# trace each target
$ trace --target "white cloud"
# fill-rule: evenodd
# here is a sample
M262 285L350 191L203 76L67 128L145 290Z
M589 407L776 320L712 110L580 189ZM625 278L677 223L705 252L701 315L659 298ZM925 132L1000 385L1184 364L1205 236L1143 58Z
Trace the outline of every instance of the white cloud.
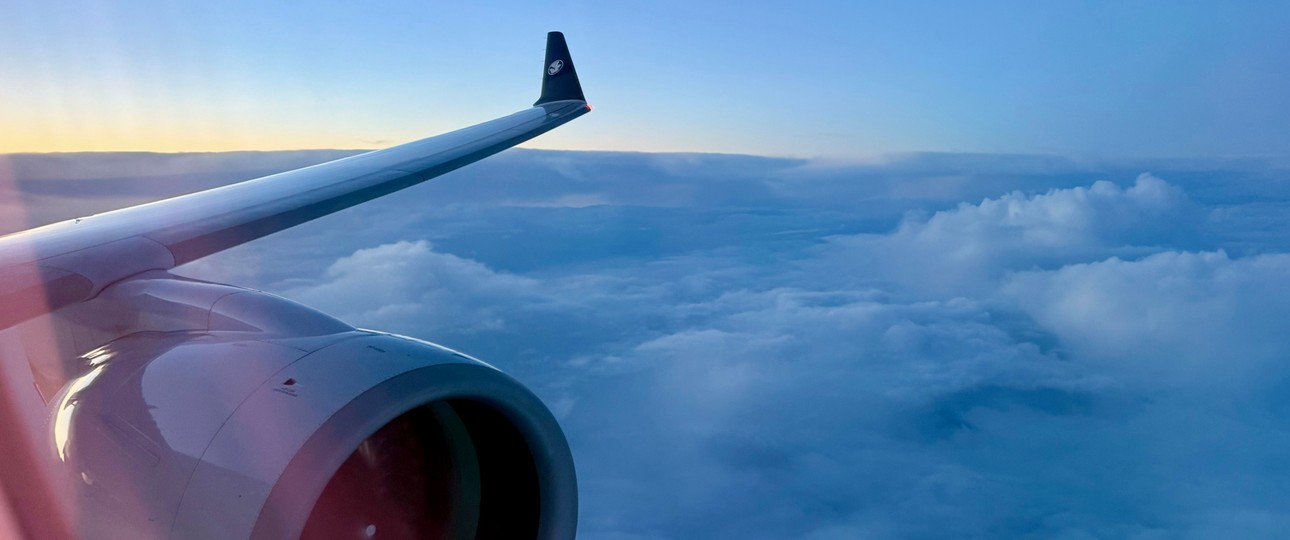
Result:
M1290 255L1279 254L1233 259L1222 251L1197 253L1170 251L1131 261L1115 258L1088 264L1070 265L1054 271L1024 273L1011 277L1003 293L1087 361L1103 363L1107 369L1134 371L1164 381L1208 385L1237 385L1242 388L1287 371L1286 352L1290 350L1290 336L1283 325L1290 312Z
M1099 260L1113 254L1140 254L1194 232L1197 216L1182 191L1149 174L1142 174L1129 189L1101 180L1088 187L1053 190L1036 196L1017 191L975 204L961 203L952 210L939 211L929 217L908 216L893 233L839 237L821 249L821 266L843 267L862 279L883 279L915 290L920 294L985 294L1006 271L1053 267L1073 262Z
M835 237L796 256L782 256L769 240L651 260L620 258L520 275L432 249L426 240L356 250L307 282L294 282L286 295L359 324L426 337L500 361L554 403L578 455L584 498L584 535L612 538L839 538L868 534L907 537L967 536L1146 537L1207 529L1214 519L1177 511L1218 490L1243 501L1248 489L1227 484L1230 466L1194 466L1195 455L1175 452L1173 445L1196 446L1206 456L1217 438L1248 443L1250 459L1265 453L1260 426L1215 412L1203 400L1265 390L1289 372L1277 360L1290 345L1271 321L1290 307L1290 295L1270 292L1290 273L1290 255L1233 258L1223 252L1179 252L1164 247L1199 227L1193 203L1177 188L1146 174L1126 189L1107 182L1031 195L1018 192L902 221L890 234ZM1242 506L1250 527L1274 523L1273 500ZM1191 469L1187 480L1172 477L1176 468ZM1171 485L1166 495L1152 489L1162 481Z
M536 281L527 278L494 272L480 263L451 255L434 252L427 241L405 241L360 250L333 263L318 282L295 287L283 292L287 296L357 324L411 334L432 333L443 326L466 333L500 329L505 322L503 311L510 304L531 297Z
M197 273L247 268L234 282L268 288L359 325L424 337L481 356L531 385L556 411L574 447L582 492L581 535L591 538L1048 538L1273 537L1284 529L1290 505L1284 454L1290 443L1290 339L1281 327L1290 314L1286 221L1276 219L1275 184L1234 176L1210 184L1182 174L1091 173L1066 163L976 156L961 163L947 156L824 170L757 158L520 152L502 156L397 198L323 221L196 265ZM274 253L291 253L292 272L273 266ZM425 204L426 200L466 202L448 209ZM1257 202L1260 218L1242 219Z

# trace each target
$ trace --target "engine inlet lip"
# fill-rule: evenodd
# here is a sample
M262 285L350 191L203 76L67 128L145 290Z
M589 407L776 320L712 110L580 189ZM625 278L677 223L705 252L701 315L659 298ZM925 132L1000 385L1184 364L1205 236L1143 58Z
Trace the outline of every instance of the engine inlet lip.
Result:
M538 537L545 539L575 538L578 502L575 471L569 446L556 420L538 398L511 377L488 366L467 364L439 364L414 369L388 379L372 387L344 406L315 431L291 460L268 496L253 529L251 539L296 538L300 535L316 501L331 478L358 445L388 423L418 407L441 400L472 400L491 407L507 419L527 442L538 474L539 518Z

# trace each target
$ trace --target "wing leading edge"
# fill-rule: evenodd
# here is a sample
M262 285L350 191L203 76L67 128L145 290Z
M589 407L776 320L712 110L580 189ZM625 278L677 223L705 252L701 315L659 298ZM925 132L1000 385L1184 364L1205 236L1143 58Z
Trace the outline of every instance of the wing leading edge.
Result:
M403 145L179 197L54 224L0 237L0 329L66 306L93 298L105 287L124 278L150 270L165 270L425 181L487 157L535 137L589 112L562 33L549 32L541 98L533 107L491 121Z

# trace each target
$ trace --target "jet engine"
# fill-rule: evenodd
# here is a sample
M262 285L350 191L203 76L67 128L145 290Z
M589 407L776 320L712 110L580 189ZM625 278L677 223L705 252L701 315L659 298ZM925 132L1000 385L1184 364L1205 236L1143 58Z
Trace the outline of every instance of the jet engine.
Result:
M286 299L257 291L182 278L158 270L112 285L92 300L24 324L48 329L61 354L32 363L37 383L47 394L50 461L61 480L72 531L83 538L479 538L483 539L574 538L577 507L576 482L569 446L549 410L518 382L485 363L455 351L416 339L358 329Z

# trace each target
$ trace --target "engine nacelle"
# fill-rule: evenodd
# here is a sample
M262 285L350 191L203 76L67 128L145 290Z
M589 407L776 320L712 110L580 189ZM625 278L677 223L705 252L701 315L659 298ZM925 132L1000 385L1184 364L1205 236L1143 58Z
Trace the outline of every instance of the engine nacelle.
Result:
M160 319L175 327L96 329L119 337L78 357L75 373L52 398L49 430L53 457L66 474L73 529L86 538L504 538L574 538L577 504L575 470L566 440L549 410L518 382L486 364L452 350L409 338L354 329L309 309L271 295L160 274L118 284L78 313L62 315L67 324L82 324L126 301L134 312L170 314Z

